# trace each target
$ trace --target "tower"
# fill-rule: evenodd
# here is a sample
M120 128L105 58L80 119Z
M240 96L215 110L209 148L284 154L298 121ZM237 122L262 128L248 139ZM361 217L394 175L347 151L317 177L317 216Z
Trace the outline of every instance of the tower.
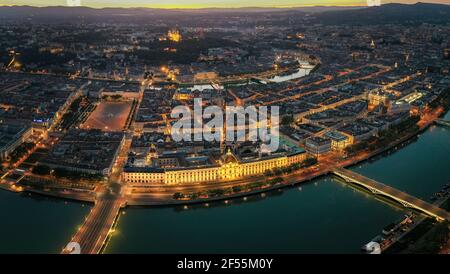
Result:
M146 161L145 159L146 165L150 165L152 163L152 159L157 158L158 158L158 156L156 148L154 144L155 143L152 143L148 153L146 157Z

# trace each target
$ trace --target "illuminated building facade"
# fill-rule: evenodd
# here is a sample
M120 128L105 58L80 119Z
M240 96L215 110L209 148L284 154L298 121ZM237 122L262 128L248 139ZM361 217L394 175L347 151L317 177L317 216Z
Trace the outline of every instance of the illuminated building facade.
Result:
M339 151L344 149L351 144L350 141L350 140L347 136L336 131L331 131L325 134L325 136L329 138L331 141L331 149L334 150Z
M373 106L384 105L388 105L389 101L389 97L387 93L381 90L377 89L376 89L369 92L368 95L369 104Z
M168 39L169 40L175 42L180 42L182 38L180 32L177 30L169 30L167 35Z
M285 167L296 163L300 163L305 160L307 154L303 151L287 154L276 154L260 158L248 160L238 160L229 149L226 154L222 156L216 165L210 166L191 167L165 168L143 167L133 167L125 168L122 177L124 181L131 184L135 183L140 184L144 183L153 184L175 184L196 183L216 181L228 181L257 175L261 175L268 170Z
M186 89L181 89L174 93L173 99L176 100L178 100L183 101L192 99L193 97L190 91Z

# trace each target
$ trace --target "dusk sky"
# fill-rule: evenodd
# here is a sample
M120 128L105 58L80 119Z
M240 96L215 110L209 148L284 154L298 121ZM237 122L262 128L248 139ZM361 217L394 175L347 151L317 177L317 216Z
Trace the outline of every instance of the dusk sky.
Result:
M217 7L225 8L240 7L295 7L321 5L343 6L358 5L358 6L367 5L368 1L364 0L131 0L127 1L123 0L0 0L0 5L21 5L44 6L53 6L58 5L65 6L70 5L67 3L82 3L80 5L98 8L107 7L133 7L166 8L194 8ZM391 1L385 0L381 0L381 3L395 2L398 3L414 3L418 0L397 0ZM421 2L442 3L448 3L450 0L421 0Z

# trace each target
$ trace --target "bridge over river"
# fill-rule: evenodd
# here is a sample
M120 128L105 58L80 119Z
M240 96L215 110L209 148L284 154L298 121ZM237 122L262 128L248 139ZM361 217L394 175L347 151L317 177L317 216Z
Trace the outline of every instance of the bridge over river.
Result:
M438 125L450 127L450 121L445 120L441 119L437 119L436 121L435 119L435 123Z
M450 220L450 213L445 210L406 193L396 189L392 187L381 183L344 168L337 168L333 170L332 169L332 173L350 183L362 186L372 192L373 194L385 196L398 202L404 206L410 208L415 209L437 219L439 221Z
M99 254L107 241L109 235L112 230L120 212L120 208L125 205L124 199L117 197L101 197L96 200L94 207L86 218L84 223L76 233L71 240L71 243L79 244L79 250L75 247L70 245L61 252L64 254L76 253L87 254Z
M126 205L126 197L120 194L112 194L105 191L97 197L94 206L83 224L73 237L70 242L75 243L79 245L79 250L73 249L73 246L69 246L61 252L64 254L73 253L77 251L83 254L97 254L101 252L116 222L122 207ZM330 171L333 174L342 178L347 182L361 186L368 190L374 194L384 196L396 201L405 207L417 210L440 221L446 220L450 220L450 213L443 209L389 186L376 181L344 168L335 168Z

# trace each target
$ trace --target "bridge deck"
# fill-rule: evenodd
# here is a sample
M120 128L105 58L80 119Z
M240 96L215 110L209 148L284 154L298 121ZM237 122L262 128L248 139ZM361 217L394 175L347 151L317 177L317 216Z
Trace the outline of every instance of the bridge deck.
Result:
M445 120L441 119L437 119L436 121L435 119L435 123L439 125L448 126L450 127L450 121Z
M113 226L122 205L121 199L99 199L94 206L80 229L76 232L71 241L79 244L81 253L84 254L99 254L107 238L109 233ZM70 253L70 251L64 249L62 253Z
M430 213L443 219L450 220L450 213L443 209L403 192L392 187L381 183L344 168L338 168L334 170L333 169L333 173L341 177L346 177L359 184L367 187L375 189L381 193L401 202L405 202L414 206L420 209L426 213L430 214Z

